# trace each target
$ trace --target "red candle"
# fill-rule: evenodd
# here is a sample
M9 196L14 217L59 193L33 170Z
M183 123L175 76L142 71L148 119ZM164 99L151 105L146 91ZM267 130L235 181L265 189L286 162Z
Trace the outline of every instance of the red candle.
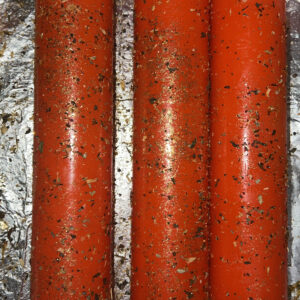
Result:
M132 274L131 295L132 299L208 299L208 151L208 71L209 67L208 54L209 1L190 0L184 1L135 1L135 31L134 82L135 86L134 111L133 195L132 230Z
M286 227L287 223L286 206L286 165L287 161L286 142L286 88L285 9L285 1L279 0L272 1L232 0L212 0L212 62L211 79L212 83L211 102L211 145L212 153L211 172L212 198L211 217L212 221L211 252L211 296L212 300L237 299L287 299L287 258Z
M34 192L32 254L32 299L111 299L111 210L112 118L113 2L109 0L98 1L94 0L76 1L50 0L38 0L36 4L36 44L35 119L34 170Z

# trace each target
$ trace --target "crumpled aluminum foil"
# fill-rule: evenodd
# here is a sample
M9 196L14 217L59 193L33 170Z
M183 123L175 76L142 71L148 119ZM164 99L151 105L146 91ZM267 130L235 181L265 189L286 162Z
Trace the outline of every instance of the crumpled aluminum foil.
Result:
M33 70L34 48L33 38L34 34L34 5L32 0L23 1L9 0L0 0L0 132L0 254L0 299L29 299L30 266L29 262L30 256L31 200L32 188L32 147L33 137L32 130L33 124L32 120L33 108Z
M115 5L116 9L116 39L115 62L116 86L115 113L115 186L114 192L115 196L115 225L114 240L115 244L114 257L115 289L115 298L118 300L130 300L130 257L131 253L130 249L131 237L131 202L132 180L132 136L133 126L132 122L133 116L133 87L132 83L133 73L133 42L134 38L133 27L133 10L134 0L117 0Z
M300 0L288 0L287 5L288 44L289 54L288 52L289 82L288 90L289 104L289 144L290 161L289 172L289 221L289 278L291 299L300 299Z
M17 300L30 300L30 257L32 174L33 108L34 8L34 0L0 0L0 299ZM132 85L133 69L133 10L134 0L116 0L116 28L115 71L116 75L115 130L115 226L114 244L115 297L119 300L130 300L130 243L131 225L132 157L132 143L133 89ZM290 177L289 200L290 227L289 264L289 276L291 299L300 299L300 35L300 0L287 0L287 8L289 56L289 96L290 160L289 173Z

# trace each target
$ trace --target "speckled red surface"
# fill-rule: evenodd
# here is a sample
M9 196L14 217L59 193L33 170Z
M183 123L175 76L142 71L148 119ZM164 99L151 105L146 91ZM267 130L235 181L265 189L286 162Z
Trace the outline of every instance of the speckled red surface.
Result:
M266 0L258 2L250 0L237 1L233 0L226 1L212 0L212 31L211 38L212 56L211 79L212 86L211 99L211 147L212 151L211 174L212 201L211 212L212 231L211 242L211 266L210 270L212 299L216 300L233 299L287 299L287 213L286 208L287 192L287 160L286 141L287 137L286 116L286 80L285 1L276 1Z
M113 2L109 0L97 1L92 0L80 1L36 1L36 35L35 128L34 167L34 193L32 253L32 299L111 299L111 231L112 215L111 206L112 142L113 22Z
M208 113L209 70L208 51L209 1L191 0L187 1L150 1L135 1L135 31L134 82L135 86L134 111L133 193L132 238L132 272L131 295L132 299L208 299L208 185L208 154L209 150Z

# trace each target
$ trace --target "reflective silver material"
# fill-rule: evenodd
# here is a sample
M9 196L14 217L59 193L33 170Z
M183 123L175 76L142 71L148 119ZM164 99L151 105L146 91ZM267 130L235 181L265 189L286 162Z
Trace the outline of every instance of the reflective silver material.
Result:
M33 131L32 126L33 102L34 14L34 0L0 0L0 299L17 300L29 300L30 258L30 239L32 183L32 151ZM130 300L130 255L131 209L130 196L132 189L132 111L133 89L132 85L133 67L132 55L133 41L133 10L134 0L116 0L116 62L115 71L116 75L115 132L115 240L114 260L115 282L115 295L117 300ZM289 173L290 177L289 198L290 227L289 266L289 279L291 295L291 299L300 299L300 0L287 0L287 9L289 57L289 96L290 162Z
M115 243L114 257L115 285L115 299L130 300L130 246L131 222L130 218L131 214L131 199L130 197L132 189L132 120L133 109L132 105L133 99L133 88L132 84L133 70L133 61L132 57L133 43L133 6L134 0L117 0L115 5L116 7L116 61L115 70L116 76L115 131L115 228L115 235L114 239Z
M29 299L30 260L30 241L32 178L32 147L33 137L32 133L33 93L33 69L34 47L33 39L34 33L34 5L32 0L23 1L9 0L0 0L0 299Z
M289 130L289 151L290 155L289 178L289 212L290 216L289 243L289 281L290 285L291 299L300 299L300 0L287 0L287 7L288 38L289 58Z

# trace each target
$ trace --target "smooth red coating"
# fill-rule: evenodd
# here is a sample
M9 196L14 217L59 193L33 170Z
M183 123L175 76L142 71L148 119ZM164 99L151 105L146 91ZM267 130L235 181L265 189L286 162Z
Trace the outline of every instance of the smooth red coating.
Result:
M113 33L113 0L107 0L69 0L37 0L36 5L36 45L35 118L34 171L34 191L32 257L32 290L31 299L111 299L111 223L112 123Z
M285 0L264 0L260 1L246 0L212 0L212 36L211 105L212 137L211 144L212 154L211 171L212 197L211 218L212 222L211 253L211 300L235 299L250 300L271 300L287 299L287 257L286 228L287 224L286 203L286 165L287 161L286 142L286 73L285 68L286 60L285 37Z
M173 0L165 1L148 0L135 2L135 34L134 79L135 87L134 110L134 149L132 237L132 269L131 300L147 299L208 299L208 167L208 80L208 49L209 1L192 0L180 1Z

